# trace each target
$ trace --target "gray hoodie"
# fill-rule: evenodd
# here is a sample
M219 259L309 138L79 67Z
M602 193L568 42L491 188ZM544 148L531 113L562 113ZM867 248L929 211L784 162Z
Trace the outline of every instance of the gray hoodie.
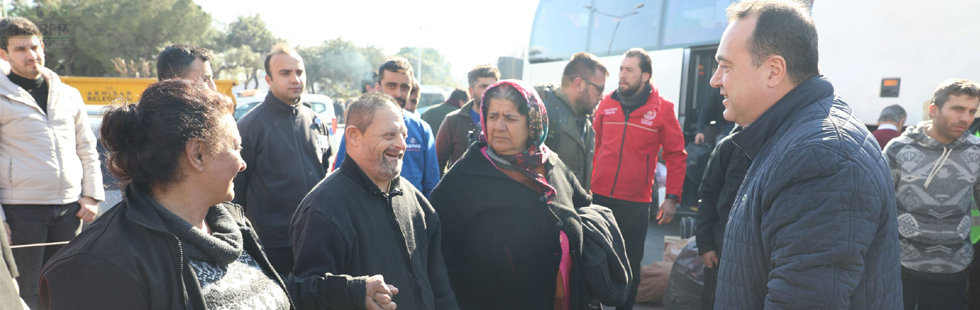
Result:
M980 192L980 138L966 133L947 146L929 136L926 132L933 125L930 120L904 130L903 134L889 143L884 150L895 184L895 192L897 199L901 263L904 268L926 273L947 274L961 272L969 266L974 254L968 238L971 224L970 219L971 198L977 197Z

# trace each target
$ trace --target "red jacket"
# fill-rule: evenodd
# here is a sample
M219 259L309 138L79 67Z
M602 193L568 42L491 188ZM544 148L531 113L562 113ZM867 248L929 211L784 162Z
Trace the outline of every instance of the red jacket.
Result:
M684 138L678 121L675 115L674 104L660 96L656 88L653 88L647 102L632 112L627 119L620 101L611 97L615 92L608 95L602 100L595 111L593 124L596 134L594 168L591 180L592 193L617 199L638 202L652 202L652 189L659 152L662 146L667 168L666 193L681 196L685 175L687 154L684 148Z

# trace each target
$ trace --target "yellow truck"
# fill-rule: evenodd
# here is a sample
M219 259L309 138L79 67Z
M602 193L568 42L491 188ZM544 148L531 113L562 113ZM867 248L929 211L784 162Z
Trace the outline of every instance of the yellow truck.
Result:
M149 85L158 81L157 79L149 78L115 78L93 77L83 77L61 76L62 82L79 90L86 105L111 105L115 100L120 99L133 103L138 102L140 95ZM234 101L235 96L232 91L232 87L238 84L237 81L227 80L214 80L219 91L229 96Z

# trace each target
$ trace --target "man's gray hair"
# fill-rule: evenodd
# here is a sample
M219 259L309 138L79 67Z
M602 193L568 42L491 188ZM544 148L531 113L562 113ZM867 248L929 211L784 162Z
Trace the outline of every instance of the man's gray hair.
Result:
M372 122L376 111L383 108L389 108L400 112L401 108L395 103L395 99L389 95L379 92L368 92L356 98L349 104L346 122L347 126L353 126L362 132L365 132Z
M885 107L882 111L878 120L880 122L900 122L906 118L907 114L904 108L897 104Z

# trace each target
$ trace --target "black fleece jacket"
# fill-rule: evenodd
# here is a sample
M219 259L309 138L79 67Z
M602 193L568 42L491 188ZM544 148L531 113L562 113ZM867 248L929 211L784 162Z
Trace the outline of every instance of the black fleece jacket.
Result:
M264 101L237 122L242 139L242 150L241 155L248 167L235 178L235 202L244 207L265 247L270 248L289 247L289 221L300 202L315 185L325 177L329 163L324 159L330 156L329 144L320 145L319 140L328 135L327 130L314 111L301 104L285 104L270 92Z
M448 278L441 250L441 226L439 218L422 193L400 176L391 181L388 193L382 192L360 168L352 157L342 162L341 167L313 189L300 205L291 222L290 234L295 261L293 274L300 277L328 273L367 276L381 274L386 283L397 287L400 292L392 298L400 309L458 309L455 297ZM364 308L365 287L351 287L348 294L357 308Z
M126 187L123 201L101 216L70 243L52 257L42 270L40 282L41 309L202 309L206 309L204 297L197 276L190 265L185 242L170 231L146 194L139 192L131 185ZM350 298L337 292L347 292L347 287L364 286L365 279L327 274L310 275L302 278L291 276L282 281L265 256L258 238L240 206L224 202L211 208L224 208L230 213L242 235L243 250L254 258L266 274L288 292L297 309L352 309Z
M696 232L699 255L712 251L716 251L716 256L720 257L723 244L725 229L732 206L744 179L750 162L746 154L733 143L729 135L720 140L711 154L703 176L699 190L700 200L696 218ZM741 131L742 127L737 127L731 132L733 134Z

